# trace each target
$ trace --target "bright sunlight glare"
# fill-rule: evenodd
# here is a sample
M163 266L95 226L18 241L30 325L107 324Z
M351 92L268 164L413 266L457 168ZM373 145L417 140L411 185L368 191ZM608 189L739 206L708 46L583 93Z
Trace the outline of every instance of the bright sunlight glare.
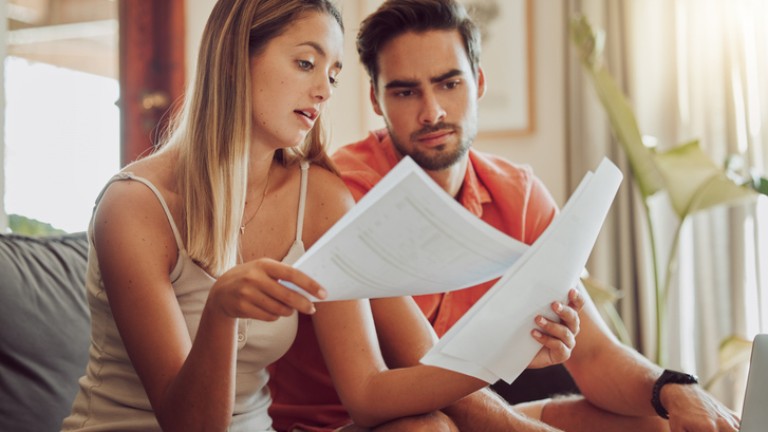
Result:
M5 61L6 118L5 157L6 192L5 209L8 214L17 214L44 222L68 232L84 231L87 227L95 199L108 178L119 169L119 110L115 103L119 97L119 86L117 80L8 56Z

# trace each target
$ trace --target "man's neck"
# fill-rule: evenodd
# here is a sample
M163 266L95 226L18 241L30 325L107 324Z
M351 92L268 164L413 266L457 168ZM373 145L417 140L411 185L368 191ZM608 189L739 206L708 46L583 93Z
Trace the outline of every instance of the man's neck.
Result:
M452 197L456 198L462 187L466 173L469 158L467 152L461 159L451 166L445 169L438 171L425 171L436 183Z

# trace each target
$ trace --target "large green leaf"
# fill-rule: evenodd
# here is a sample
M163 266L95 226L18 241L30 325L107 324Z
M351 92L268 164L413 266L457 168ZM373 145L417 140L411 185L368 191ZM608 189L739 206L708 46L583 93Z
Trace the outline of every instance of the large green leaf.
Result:
M768 179L764 177L756 177L754 180L753 184L753 188L759 193L766 195L768 195Z
M580 17L573 20L571 24L571 37L578 50L580 58L592 81L600 102L604 107L609 118L612 130L620 144L627 154L635 180L644 199L654 194L663 187L658 171L653 158L654 153L643 144L641 135L632 108L610 74L602 64L601 59L603 38L595 34L585 17Z
M755 190L737 184L701 150L697 139L679 146L664 153L656 155L656 164L664 180L674 210L681 219L697 211L720 205L736 203L756 196Z

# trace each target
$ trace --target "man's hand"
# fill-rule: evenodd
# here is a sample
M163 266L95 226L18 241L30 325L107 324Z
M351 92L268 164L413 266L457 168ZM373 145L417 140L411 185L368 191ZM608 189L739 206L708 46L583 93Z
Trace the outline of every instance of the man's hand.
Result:
M669 423L671 432L733 432L739 429L740 419L735 413L713 398L710 394L697 385L667 384L662 388L660 396L662 403L669 413Z
M575 346L580 323L578 315L584 305L584 300L577 289L571 289L568 294L569 304L565 305L559 302L553 302L550 308L560 317L560 322L554 322L540 315L535 318L535 323L539 328L532 331L532 336L543 346L529 365L528 368L541 368L564 362L569 359L572 351Z

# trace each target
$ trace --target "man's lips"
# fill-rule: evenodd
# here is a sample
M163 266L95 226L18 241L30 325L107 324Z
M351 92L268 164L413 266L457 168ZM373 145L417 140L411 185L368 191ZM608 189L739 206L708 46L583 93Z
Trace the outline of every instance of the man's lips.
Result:
M441 130L439 131L418 135L416 139L421 143L430 146L435 146L440 145L445 143L445 139L454 134L455 132L452 130Z

